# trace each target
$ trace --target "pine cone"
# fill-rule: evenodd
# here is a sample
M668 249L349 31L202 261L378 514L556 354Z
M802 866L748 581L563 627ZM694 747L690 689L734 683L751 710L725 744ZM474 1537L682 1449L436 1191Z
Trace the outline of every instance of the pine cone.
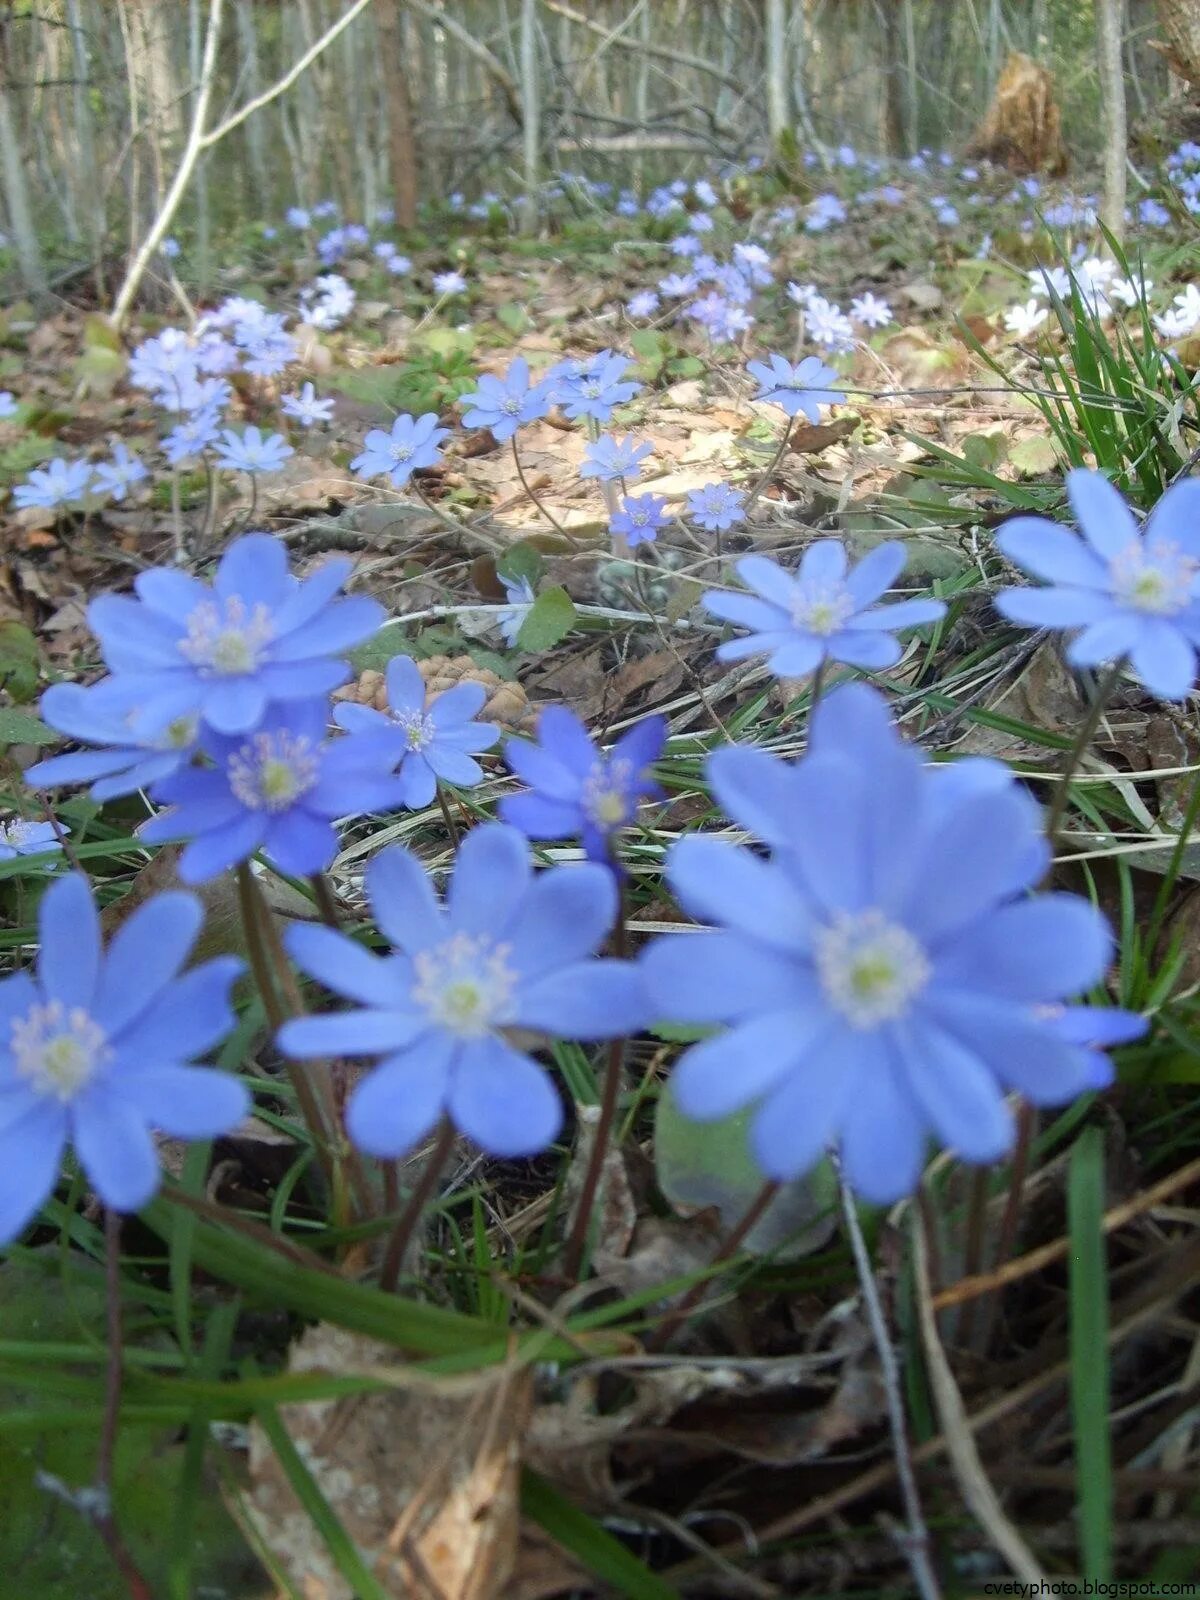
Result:
M453 656L437 655L417 662L431 696L439 695L460 682L475 682L484 687L487 697L478 717L508 730L532 731L537 712L529 704L525 691L518 682L500 678L495 672L480 666L468 655ZM388 708L385 673L367 668L357 680L334 692L334 700L348 700L383 711Z

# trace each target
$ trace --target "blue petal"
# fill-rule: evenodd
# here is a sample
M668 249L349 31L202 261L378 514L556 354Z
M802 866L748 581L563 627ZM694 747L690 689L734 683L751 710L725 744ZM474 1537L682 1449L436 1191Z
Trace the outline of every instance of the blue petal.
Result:
M326 927L314 924L293 923L284 933L284 943L289 955L302 970L338 994L372 1007L393 1008L407 1001L411 978L408 963L401 958L382 958L373 954L357 941Z
M873 1204L889 1204L913 1191L919 1181L926 1147L926 1128L915 1103L899 1075L899 1067L885 1041L881 1041L881 1056L870 1075L870 1093L861 1093L846 1104L840 1146L844 1174L851 1189L862 1199Z
M643 977L655 1015L664 1020L700 1023L737 1020L763 1010L781 1010L816 991L811 971L759 942L733 933L707 931L699 934L671 934L654 939L640 954Z
M751 1123L751 1149L763 1173L777 1180L792 1180L812 1168L835 1138L847 1106L858 1097L870 1094L879 1067L878 1042L872 1035L857 1034L840 1027L829 1032L807 1058L769 1092Z
M1143 619L1126 612L1113 611L1089 625L1069 645L1066 652L1067 658L1074 666L1095 666L1112 662L1128 654L1138 643L1144 627Z
M720 1118L763 1097L812 1054L816 1054L823 1038L831 1029L828 1013L818 1005L778 1010L755 1016L687 1049L673 1070L672 1083L676 1103L686 1116L703 1122Z
M596 952L612 927L617 911L617 889L611 872L605 867L586 863L556 867L536 875L504 932L506 941L511 945L513 965L522 976L530 979Z
M22 1231L52 1192L58 1177L67 1133L67 1115L65 1109L54 1100L40 1099L30 1102L23 1115L14 1121L5 1123L0 1134L0 1245L8 1244Z
M1185 699L1194 687L1197 667L1196 650L1190 641L1175 627L1164 619L1153 618L1147 620L1131 652L1132 667L1149 690L1160 699L1175 701Z
M532 877L527 839L517 828L500 823L488 823L471 830L460 845L447 898L450 928L455 933L496 933L509 921L527 890Z
M174 568L156 568L139 574L134 581L134 587L140 598L154 610L162 613L174 623L185 626L197 607L211 602L212 594L207 586L188 574Z
M230 989L243 970L243 963L236 957L224 956L202 963L160 990L146 1009L120 1032L116 1040L125 1070L132 1070L140 1063L179 1062L207 1051L227 1035L237 1020L230 1001Z
M334 1012L291 1019L278 1030L277 1038L280 1048L288 1055L302 1059L341 1055L364 1056L394 1052L405 1048L429 1032L431 1022L424 1012L404 1008L401 1000L392 1010L376 1009Z
M236 821L216 828L187 844L179 862L179 876L185 883L196 884L210 880L246 860L259 848L266 831L267 820L262 813L249 813Z
M263 686L257 677L240 676L207 681L203 690L202 709L205 720L219 732L232 734L253 730L262 720L266 709L267 701Z
M995 596L994 603L1001 615L1013 622L1025 627L1063 629L1102 623L1115 614L1115 602L1110 597L1091 590L1048 587L1005 589Z
M641 1029L651 1017L651 1008L637 967L632 962L592 959L564 965L523 985L515 1000L512 1023L562 1037L596 1040L617 1037Z
M291 663L314 657L340 654L360 643L378 630L386 620L386 613L379 603L365 596L354 596L332 602L309 620L275 643L270 654L274 662Z
M1200 557L1200 480L1185 478L1171 486L1156 504L1150 517L1146 532L1148 541L1165 540L1175 544L1192 557Z
M810 636L796 635L774 649L767 663L771 671L781 677L802 677L815 670L827 653L828 646L825 640ZM766 636L759 635L760 646L766 645Z
M1096 470L1074 469L1067 473L1066 481L1069 500L1084 535L1099 555L1107 561L1115 557L1139 536L1139 527L1122 497L1105 476Z
M587 767L582 775L553 752L534 742L509 738L503 755L512 772L546 798L566 802L577 802L583 777L595 765L596 753L589 745L590 757Z
M919 940L933 944L956 935L959 930L1001 902L1034 885L1046 861L1037 824L1024 796L1012 790L983 795L931 820L917 846L912 893L904 915L905 924Z
M907 550L901 541L889 540L882 542L867 553L846 577L846 587L859 609L871 604L892 588L907 562Z
M99 919L88 881L82 873L71 872L54 882L43 896L39 910L39 948L38 975L41 987L48 998L59 1001L68 1008L79 1007L90 1012L100 971L101 943Z
M798 576L802 583L836 584L845 576L848 564L847 552L841 541L829 538L817 540L806 549L799 565Z
M831 659L868 670L880 670L895 665L902 655L902 648L890 633L881 631L865 631L859 632L843 631L829 639L828 650Z
M411 952L422 950L444 938L446 933L444 916L429 879L416 857L402 847L393 846L384 850L371 861L365 872L365 884L377 925L395 948Z
M721 591L707 591L702 598L702 603L710 613L724 620L758 631L782 630L790 628L791 617L780 608L756 596L746 594Z
M490 1037L464 1046L454 1071L449 1100L450 1113L457 1127L492 1156L511 1158L533 1155L548 1147L560 1130L563 1116L560 1098L545 1071L527 1056L516 1051L499 1039Z
M93 1010L96 1019L110 1036L124 1028L154 1002L165 985L175 978L191 952L205 915L198 897L178 891L160 894L140 906L118 929L110 942L101 971Z
M778 564L767 557L759 555L746 555L735 563L735 569L744 583L774 605L782 608L789 616L798 592L796 580Z
M724 925L785 949L805 946L811 925L811 913L803 898L778 865L764 861L747 848L714 838L693 835L682 838L670 851L666 871L669 884L683 908L696 919Z
M958 930L949 948L938 952L933 981L939 989L973 990L1034 1004L1065 999L1089 988L1102 977L1112 953L1111 935L1105 917L1083 897L1062 893L1044 894L998 909L976 925Z
M296 586L276 609L274 620L277 636L283 636L307 622L330 602L348 579L353 569L353 563L347 557L333 557L327 559Z
M581 720L565 707L552 705L542 711L538 720L537 731L539 741L555 758L580 778L586 777L596 763L597 752Z
M919 1106L942 1142L968 1162L986 1163L998 1160L1012 1147L1013 1118L995 1078L975 1053L939 1029L929 1027L918 1021L895 1026L894 1035L906 1079Z
M797 822L798 796L795 767L766 751L735 745L721 747L708 758L707 775L715 797L729 816L767 843L776 847L787 845L793 837Z
M159 1186L160 1175L157 1154L146 1121L130 1104L99 1085L82 1095L73 1107L73 1143L85 1173L105 1206L124 1213L137 1211L149 1201Z
M930 996L924 1011L938 1026L986 1063L996 1080L1010 1090L1018 1090L1033 1106L1060 1106L1093 1086L1088 1052L1056 1031L1054 1023L1037 1016L1031 1008L1015 1005L1011 1001L972 993L936 993Z
M436 728L442 733L458 724L473 719L486 703L487 693L482 683L462 682L435 696L430 703L429 714ZM500 727L490 726L479 730L491 734L493 742L500 738Z
M386 1159L404 1156L431 1132L445 1110L450 1088L450 1069L459 1044L448 1036L425 1033L419 1046L387 1057L353 1089L347 1103L345 1117L347 1131L353 1144L366 1154Z
M217 595L223 599L236 595L244 599L251 608L260 603L272 609L281 604L294 589L295 581L289 574L286 548L280 540L266 533L249 533L235 540L226 550L217 568L213 586Z
M470 787L480 782L483 776L483 769L470 755L435 742L427 747L424 753L424 760L431 772L443 781L464 787Z
M1045 518L1021 515L1002 524L995 537L997 548L1016 566L1046 582L1087 589L1108 590L1111 586L1108 568L1078 536Z
M338 841L337 833L330 823L297 806L276 816L269 825L262 847L273 863L286 872L298 876L310 876L327 868L337 853Z
M138 1115L172 1137L187 1139L207 1139L226 1133L240 1122L250 1110L251 1102L246 1087L231 1074L211 1068L177 1064L154 1065L133 1074L125 1075L112 1086L112 1092L130 1104Z
M875 607L847 620L845 630L849 632L876 630L898 631L935 622L942 619L946 613L946 604L940 600L916 598Z

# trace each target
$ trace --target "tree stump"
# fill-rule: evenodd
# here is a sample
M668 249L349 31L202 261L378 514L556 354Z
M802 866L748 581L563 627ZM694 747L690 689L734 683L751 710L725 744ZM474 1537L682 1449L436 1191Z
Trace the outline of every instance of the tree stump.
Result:
M1012 52L1005 64L986 114L965 152L968 157L989 160L1019 173L1043 172L1057 176L1066 170L1067 156L1061 135L1061 121L1052 74L1023 53Z
M1166 55L1173 71L1195 88L1200 87L1200 0L1158 0L1158 17L1162 31L1166 37Z

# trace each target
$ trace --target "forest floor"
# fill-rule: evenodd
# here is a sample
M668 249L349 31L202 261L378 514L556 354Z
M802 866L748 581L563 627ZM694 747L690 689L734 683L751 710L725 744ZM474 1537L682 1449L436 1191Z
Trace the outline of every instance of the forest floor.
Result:
M97 675L87 600L177 558L201 572L239 530L277 532L302 569L334 550L355 558L354 587L381 600L390 622L356 654L354 696L370 703L391 655L413 654L433 689L476 679L505 730L530 733L543 706L568 705L605 744L649 712L668 719L662 803L643 810L623 852L634 943L681 920L661 874L672 841L714 821L703 756L730 736L789 757L804 750L812 685L714 657L724 631L699 602L750 549L792 568L817 536L837 536L860 555L884 538L906 542L905 588L945 599L947 620L910 637L900 665L879 675L902 726L933 759L993 755L1047 797L1088 702L1053 638L1008 626L990 602L1011 576L990 535L1014 511L1064 516L1063 470L1100 463L1141 508L1196 460L1195 333L1167 340L1179 365L1159 365L1151 319L1184 292L1196 221L1180 209L1130 247L1154 300L1093 316L1077 277L1097 246L1087 222L1025 231L1011 176L935 171L902 175L903 204L864 204L823 232L755 177L729 184L706 243L761 242L771 278L754 289L752 328L715 346L697 321L625 308L687 262L670 249L679 228L618 216L582 195L533 241L510 235L502 209L401 241L413 270L399 277L366 252L334 264L357 298L337 328L292 325L301 349L284 379L235 374L228 422L284 431L295 453L262 477L160 467L124 501L5 512L0 552L0 739L23 767L49 737L32 713L46 683ZM373 1313L282 1280L261 1295L203 1254L203 1236L129 1222L124 1235L129 1375L116 1490L130 1546L170 1596L330 1599L353 1591L337 1540L375 1551L419 1520L424 1577L378 1592L546 1600L554 1596L857 1596L912 1593L885 1393L853 1259L828 1184L799 1185L770 1237L723 1267L711 1297L663 1354L644 1341L755 1191L747 1160L654 1134L660 1090L681 1043L667 1031L635 1038L587 1290L557 1275L557 1239L587 1154L590 1121L574 1119L552 1155L500 1163L459 1147L405 1294L491 1323L540 1330L571 1354L456 1371L452 1352L400 1365ZM925 1246L910 1250L913 1207L863 1213L883 1302L899 1347L918 1483L946 1594L974 1595L1010 1574L1078 1575L1111 1505L1112 1575L1168 1586L1196 1575L1200 1512L1197 1490L1200 847L1177 848L1200 745L1193 714L1154 702L1132 681L1115 695L1078 786L1055 881L1096 899L1121 935L1111 998L1154 1019L1146 1039L1120 1052L1118 1086L1038 1119L1015 1232L1003 1239L1012 1172L977 1173L942 1155L927 1169ZM76 1181L0 1268L0 1566L15 1596L119 1600L126 1592L78 1510L33 1476L87 1482L99 1413L103 1243L96 1207ZM0 371L20 409L0 426L0 483L13 486L51 455L100 457L116 439L150 460L166 424L130 382L126 347L184 320L163 308L118 343L78 282L46 317L16 303L0 314ZM616 555L598 485L579 477L588 434L557 411L519 430L518 451L460 423L459 395L522 355L533 369L610 348L631 355L641 388L606 427L654 446L637 486L678 512L652 543ZM366 1281L379 1229L335 1229L306 1212L284 1103L197 1155L164 1150L178 1181L336 1259L343 1285ZM835 357L846 401L797 426L779 459L780 409L751 399L746 359L821 353L789 281L842 305L871 292L892 316ZM514 781L493 757L482 784L438 806L347 827L331 875L344 915L358 914L366 856L398 839L436 870ZM55 803L110 902L133 903L172 881L173 855L138 844L141 800ZM204 306L242 295L292 313L322 264L282 226L234 240ZM452 430L440 464L418 475L419 497L352 473L366 431L431 410ZM1072 288L1027 332L1005 329L1005 311L1030 299L1030 270L1062 264L1083 241ZM714 536L686 515L687 495L719 480L753 494L748 520ZM307 380L335 403L331 422L303 430L279 413L279 397ZM6 951L33 941L30 880L4 875ZM598 1101L596 1063L576 1045L553 1052L574 1103ZM320 1441L323 1506L303 1517L290 1461ZM236 1043L267 1084L278 1066L253 1010ZM515 646L503 634L520 579L536 596ZM212 891L212 941L233 940L233 907ZM466 293L436 297L430 275L460 269ZM299 890L279 884L281 915L313 914Z

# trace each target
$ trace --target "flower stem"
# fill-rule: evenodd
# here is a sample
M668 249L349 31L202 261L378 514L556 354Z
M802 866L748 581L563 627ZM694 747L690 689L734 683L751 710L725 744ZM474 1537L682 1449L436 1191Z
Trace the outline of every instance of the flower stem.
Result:
M814 671L810 687L810 699L808 711L808 726L811 731L812 722L822 697L828 663L828 657L824 655Z
M925 1600L940 1600L941 1590L930 1561L928 1532L923 1515L909 1444L900 1370L878 1292L878 1288L858 1217L856 1204L844 1178L839 1157L835 1153L831 1157L839 1183L844 1220L887 1395L889 1419L897 1477L904 1505L907 1528L904 1550L918 1594Z
M748 516L760 495L772 479L789 443L795 422L795 417L789 417L779 444L771 461L752 489L743 508L744 514Z
M647 1350L657 1351L664 1348L703 1297L713 1270L734 1256L775 1198L781 1188L777 1180L767 1180L737 1224L724 1240L709 1265L708 1273L690 1288L647 1343Z
M408 1245L438 1182L454 1142L455 1130L448 1117L443 1116L436 1131L434 1143L427 1156L419 1178L411 1193L389 1241L381 1268L380 1286L386 1293L395 1291Z
M123 1540L112 1507L113 1470L118 1431L123 1373L123 1339L120 1270L120 1214L106 1207L104 1217L106 1322L108 1357L106 1369L104 1406L96 1468L93 1522L121 1575L131 1600L154 1600L150 1586L138 1568Z
M1013 1255L1029 1168L1032 1142L1036 1126L1036 1110L1023 1100L1018 1107L1016 1139L1010 1169L1009 1186L999 1230L994 1266L997 1270L1003 1267ZM989 1346L996 1317L999 1310L1001 1291L997 1289L987 1296L983 1305L983 1319L980 1331L979 1348L985 1354ZM968 1300L967 1306L976 1303Z
M599 1115L595 1125L593 1141L564 1257L564 1274L570 1282L576 1281L582 1266L593 1212L599 1191L617 1112L623 1073L625 1039L617 1038L609 1043ZM620 960L627 955L627 900L624 879L618 878L618 911L613 940L613 954Z
M513 457L519 479L525 493L533 505L560 535L576 550L581 548L580 542L554 517L533 489L526 475L522 464L514 435L510 440Z
M1097 681L1087 713L1070 748L1052 800L1046 826L1047 836L1053 850L1058 846L1070 794L1070 785L1076 775L1122 672L1124 663L1123 657L1107 667Z
M450 810L443 790L439 782L436 788L436 795L453 848L457 849L460 841L460 833Z
M322 871L310 875L309 881L314 893L315 903L325 925L336 931L340 928L340 919L336 899L327 875Z

